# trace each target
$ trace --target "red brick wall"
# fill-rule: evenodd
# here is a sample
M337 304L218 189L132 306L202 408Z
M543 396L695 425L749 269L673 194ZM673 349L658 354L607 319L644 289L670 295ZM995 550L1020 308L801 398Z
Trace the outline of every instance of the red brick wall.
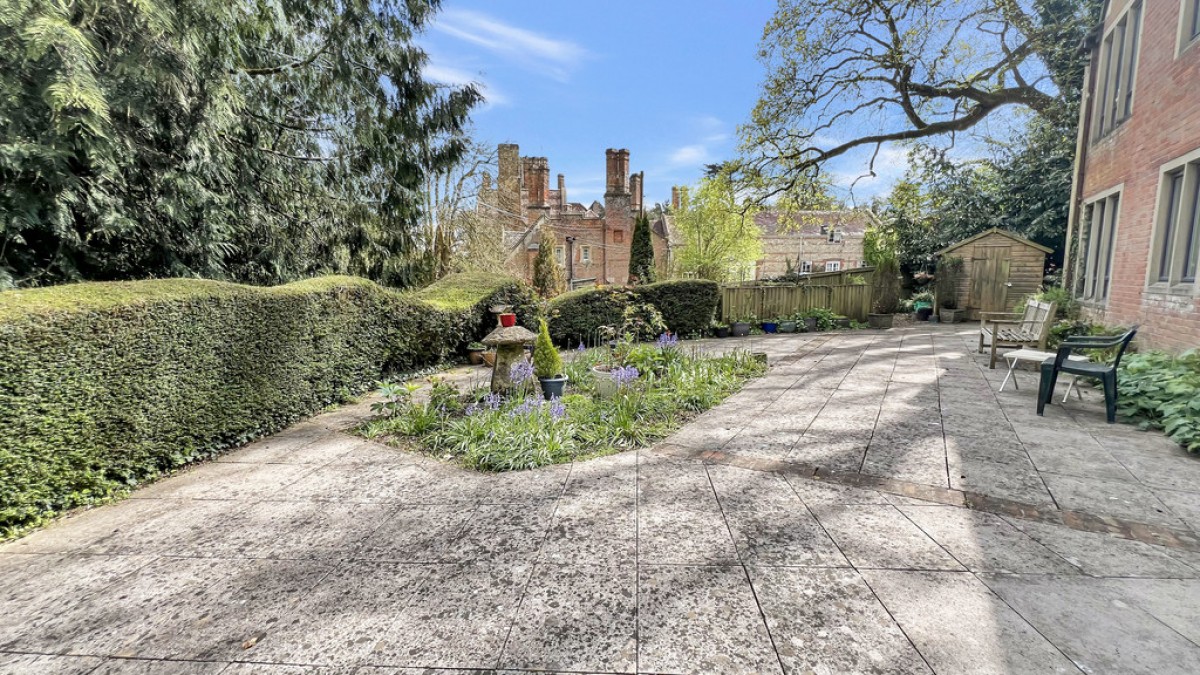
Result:
M1081 196L1085 203L1098 194L1124 183L1114 248L1113 269L1107 306L1090 308L1091 314L1105 323L1115 325L1141 324L1140 341L1146 346L1174 350L1200 346L1200 301L1195 294L1181 299L1147 291L1147 272L1157 207L1162 165L1200 148L1200 44L1194 44L1178 53L1180 0L1146 0L1145 4L1131 117L1105 138L1094 143L1088 135ZM1105 27L1116 24L1129 0L1114 0Z

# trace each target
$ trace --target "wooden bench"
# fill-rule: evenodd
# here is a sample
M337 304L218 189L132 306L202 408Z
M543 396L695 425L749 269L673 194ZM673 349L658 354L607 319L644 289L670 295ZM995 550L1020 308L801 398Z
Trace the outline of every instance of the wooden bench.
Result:
M1045 349L1050 328L1055 320L1056 303L1033 300L1027 301L1024 313L1001 313L989 312L981 313L979 344L979 353L990 347L990 368L995 369L998 357L998 348L1005 347Z

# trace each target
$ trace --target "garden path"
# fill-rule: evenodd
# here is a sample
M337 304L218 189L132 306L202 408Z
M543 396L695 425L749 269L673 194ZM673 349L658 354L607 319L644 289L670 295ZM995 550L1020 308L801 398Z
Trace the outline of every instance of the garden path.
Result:
M483 475L353 437L343 431L368 414L367 404L347 406L138 491L124 502L86 511L0 548L0 673L370 674L522 672L627 673L1200 673L1200 459L1186 456L1160 435L1105 424L1094 394L1034 416L1033 373L1021 373L1021 390L996 393L1003 372L989 370L973 352L969 330L953 325L825 335L779 336L693 343L712 350L751 346L770 355L770 372L653 449L511 475Z

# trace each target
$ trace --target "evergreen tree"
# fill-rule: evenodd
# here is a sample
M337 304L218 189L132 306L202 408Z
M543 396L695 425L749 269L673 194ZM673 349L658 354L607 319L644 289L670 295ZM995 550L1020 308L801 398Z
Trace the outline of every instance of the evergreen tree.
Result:
M564 276L560 267L554 259L553 254L553 246L543 232L543 240L539 246L537 254L534 261L533 284L536 291L545 298L550 298L558 295L563 292L565 285Z
M637 217L632 235L629 269L629 279L631 283L653 283L656 279L656 272L650 222L646 215L642 213Z

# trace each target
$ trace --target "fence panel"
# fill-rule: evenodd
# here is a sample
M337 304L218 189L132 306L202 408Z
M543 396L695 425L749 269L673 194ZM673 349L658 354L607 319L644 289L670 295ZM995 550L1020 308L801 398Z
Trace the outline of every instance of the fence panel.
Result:
M722 320L729 321L746 318L752 316L762 320L786 316L816 308L824 308L858 321L865 321L870 308L872 287L864 284L831 285L803 284L799 285L746 285L726 286L722 288L721 309Z

